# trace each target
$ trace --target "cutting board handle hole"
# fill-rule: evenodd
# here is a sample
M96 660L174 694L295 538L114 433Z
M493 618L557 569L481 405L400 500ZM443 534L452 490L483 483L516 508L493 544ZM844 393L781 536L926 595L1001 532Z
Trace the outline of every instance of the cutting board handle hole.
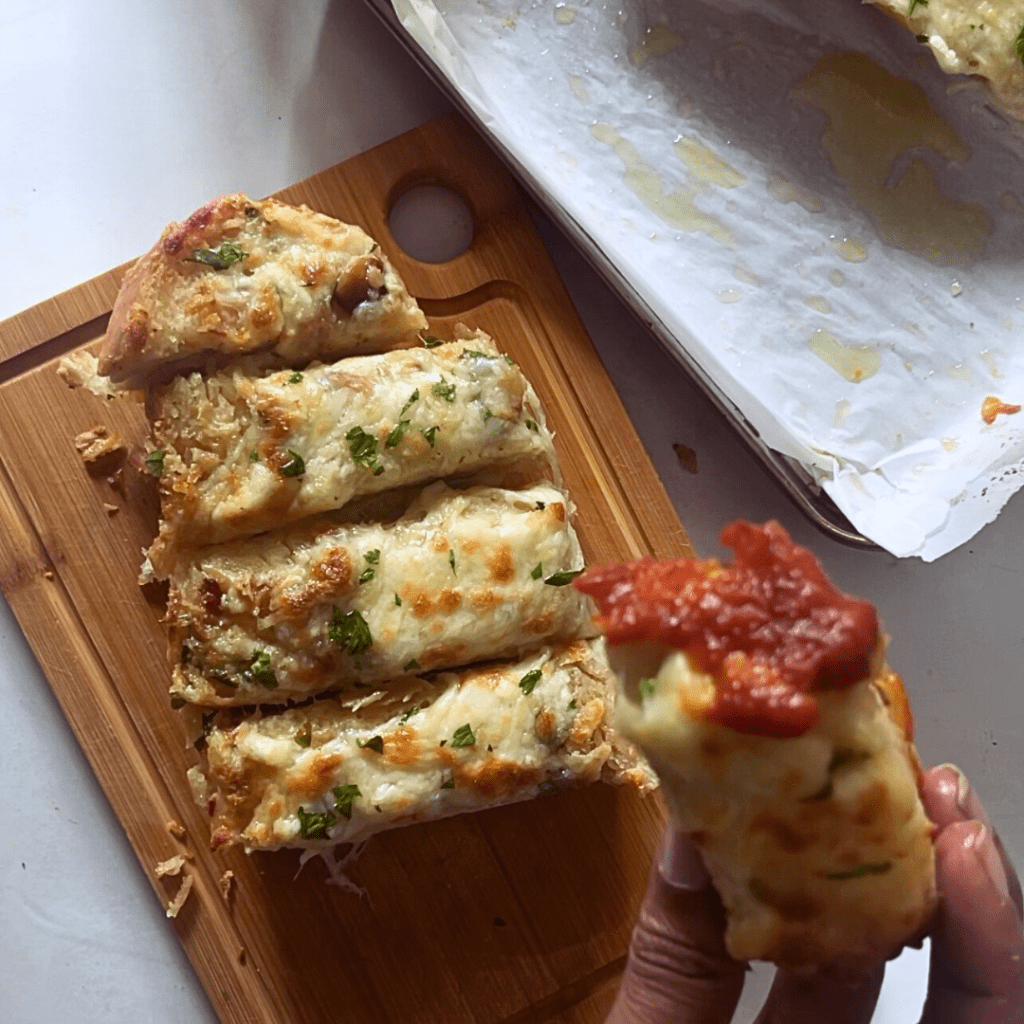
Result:
M464 253L471 245L474 235L474 215L467 202L454 190L442 184L419 184L411 187L396 198L389 213L389 226L392 236L406 254L419 261L434 264L447 263Z

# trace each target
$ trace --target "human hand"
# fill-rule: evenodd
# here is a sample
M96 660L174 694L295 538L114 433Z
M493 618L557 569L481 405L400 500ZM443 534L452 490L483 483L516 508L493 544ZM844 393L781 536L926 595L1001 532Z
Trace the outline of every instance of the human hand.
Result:
M978 798L959 770L943 765L926 773L922 792L926 811L939 829L935 841L937 878L941 901L933 930L929 988L922 1024L1017 1024L1024 1021L1024 948L1020 884ZM725 912L697 852L684 835L670 831L666 835L639 916L619 993L607 1024L726 1024L730 1021L741 992L745 965L729 958L724 945ZM819 974L809 977L779 971L756 1024L868 1024L874 1012L885 969L854 979Z

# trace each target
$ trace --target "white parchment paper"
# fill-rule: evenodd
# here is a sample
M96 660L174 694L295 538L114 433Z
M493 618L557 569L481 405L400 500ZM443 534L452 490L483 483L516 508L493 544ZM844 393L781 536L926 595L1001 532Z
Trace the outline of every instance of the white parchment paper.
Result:
M633 288L771 447L804 463L859 531L895 554L932 560L967 540L993 518L1024 481L1024 414L981 419L982 403L991 395L1011 405L1024 399L1024 276L1024 129L1013 127L994 110L982 85L945 75L915 38L871 7L817 0L635 0L564 3L505 0L392 0L399 18L489 128L624 274ZM895 186L922 160L948 197L983 207L993 219L982 252L962 265L940 265L886 242L821 143L829 119L796 88L824 59L844 51L860 51L898 77L913 80L965 148L955 160L924 144L895 159L888 184ZM860 353L868 372L856 383L839 372ZM871 138L857 138L849 146L871 146Z

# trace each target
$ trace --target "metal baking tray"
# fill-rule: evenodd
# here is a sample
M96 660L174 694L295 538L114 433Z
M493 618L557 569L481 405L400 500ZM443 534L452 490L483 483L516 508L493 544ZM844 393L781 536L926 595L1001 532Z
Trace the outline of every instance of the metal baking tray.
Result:
M474 113L464 98L401 24L389 0L364 0L370 8L436 85L473 125L512 172L520 185L559 227L602 279L650 332L725 420L739 439L760 462L792 502L814 526L833 539L848 546L871 550L881 550L878 546L858 532L806 469L797 461L770 448L739 408L725 396L686 349L682 341L667 328L580 223L572 217L540 186L513 151L496 139Z

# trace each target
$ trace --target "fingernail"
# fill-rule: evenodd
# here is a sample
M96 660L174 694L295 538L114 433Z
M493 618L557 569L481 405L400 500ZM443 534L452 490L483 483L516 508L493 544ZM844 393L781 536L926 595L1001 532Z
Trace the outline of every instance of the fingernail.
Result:
M978 821L991 833L992 829L991 822L983 805L962 771L954 765L950 764L940 766L955 774L957 789L956 799L957 807L966 819Z
M1004 900L1009 900L1009 888L1006 873L999 853L992 839L991 832L983 825L979 825L976 831L967 837L964 843L965 848L972 850L976 853L992 884Z
M711 880L698 850L685 833L669 828L663 840L658 862L658 872L666 883L676 889L696 891L704 889Z

